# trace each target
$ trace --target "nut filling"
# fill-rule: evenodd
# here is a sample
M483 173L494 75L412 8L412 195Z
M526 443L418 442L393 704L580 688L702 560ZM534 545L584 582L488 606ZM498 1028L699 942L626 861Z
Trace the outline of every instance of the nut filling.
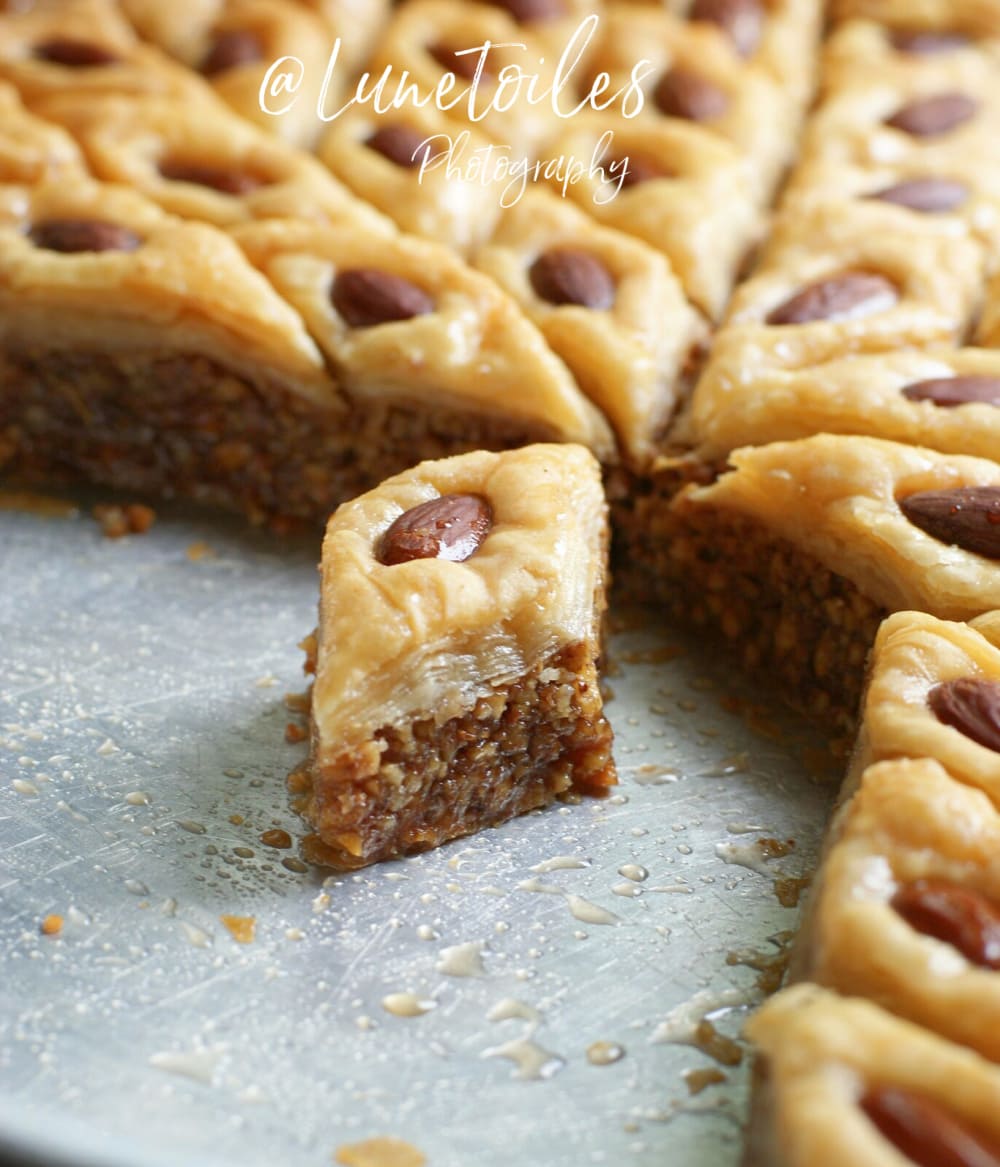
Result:
M618 601L654 603L657 609L685 626L720 630L728 652L734 652L750 676L770 679L792 706L821 723L836 743L854 734L867 656L885 611L858 591L855 585L784 541L776 539L760 524L703 506L670 510L664 500L677 492L681 484L669 475L633 487L634 497L613 502L612 524L615 535L614 575Z
M544 660L512 684L477 702L471 711L439 725L430 717L402 728L386 727L377 732L373 746L317 759L289 779L293 794L302 796L301 809L325 842L314 839L307 849L316 861L347 870L392 856L422 850L548 804L571 790L598 795L616 782L611 754L612 732L603 715L596 668L589 645L570 645Z
M0 469L32 482L86 480L135 493L184 497L242 512L255 522L266 521L277 527L323 523L338 504L412 465L414 448L430 459L477 449L507 449L557 438L548 427L513 418L396 401L366 402L347 411L322 408L263 376L254 379L204 357L166 352L115 355L54 351L25 351L0 355Z

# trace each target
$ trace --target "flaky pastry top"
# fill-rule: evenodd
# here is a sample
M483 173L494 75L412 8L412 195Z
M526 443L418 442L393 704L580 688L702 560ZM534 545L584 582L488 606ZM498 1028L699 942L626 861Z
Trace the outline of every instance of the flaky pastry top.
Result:
M330 521L323 544L319 632L313 716L321 753L365 742L377 729L433 716L439 723L460 714L564 647L597 638L604 578L607 519L598 463L586 449L572 444L542 444L502 453L477 452L421 464L338 509ZM401 513L438 496L456 493L485 497L493 511L493 527L477 551L465 563L425 558L386 566L376 558L381 537Z

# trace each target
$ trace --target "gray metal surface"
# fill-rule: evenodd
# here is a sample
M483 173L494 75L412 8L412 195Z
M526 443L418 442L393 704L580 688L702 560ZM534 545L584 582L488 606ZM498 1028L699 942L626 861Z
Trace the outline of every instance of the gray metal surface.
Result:
M287 804L284 777L306 748L285 743L285 693L304 689L297 641L313 625L316 541L280 542L215 517L167 510L149 535L109 542L91 519L0 510L0 1129L9 1148L32 1148L41 1161L85 1164L328 1165L348 1144L391 1135L419 1149L435 1167L668 1163L699 1167L736 1163L748 1067L728 1065L740 1051L696 1023L708 1012L720 1034L736 1037L760 978L797 916L776 897L774 880L810 870L831 787L812 778L802 760L810 741L752 695L723 662L641 626L614 636L610 682L621 786L611 799L555 808L426 855L343 877L309 869L258 839L269 828L300 829ZM254 917L254 942L238 944L219 917ZM59 936L40 933L47 914L64 917Z

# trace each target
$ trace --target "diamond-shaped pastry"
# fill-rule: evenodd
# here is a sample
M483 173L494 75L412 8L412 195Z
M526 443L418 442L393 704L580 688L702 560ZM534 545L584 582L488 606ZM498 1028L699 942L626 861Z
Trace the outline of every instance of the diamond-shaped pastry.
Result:
M605 587L607 520L598 464L581 446L536 445L499 454L479 452L418 466L336 510L323 544L320 618L315 642L311 758L291 781L317 837L314 853L334 866L352 867L431 846L500 822L572 791L599 793L615 782L610 729L604 717L596 670Z

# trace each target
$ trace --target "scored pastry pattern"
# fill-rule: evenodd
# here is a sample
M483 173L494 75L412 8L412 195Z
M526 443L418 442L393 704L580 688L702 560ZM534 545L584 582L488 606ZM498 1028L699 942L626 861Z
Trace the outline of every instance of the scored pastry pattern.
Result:
M760 1055L748 1163L1000 1164L1000 1048L993 1027L1000 952L1000 624L1000 434L1000 0L493 0L182 0L0 0L0 471L32 480L75 475L129 491L190 497L237 510L278 530L319 523L349 498L327 532L323 604L372 602L372 571L449 596L450 580L478 581L470 638L492 611L522 666L471 710L454 708L442 741L417 721L390 740L373 721L345 755L337 711L359 687L330 666L320 635L312 769L297 778L297 792L330 857L350 865L442 840L575 789L599 790L614 778L595 674L607 530L599 474L610 509L616 593L717 631L748 669L772 675L795 703L844 741L859 733L793 961L794 979L750 1024ZM532 727L537 785L490 769L492 806L468 788L460 805L427 807L421 767L446 774L459 742L515 754L510 723L561 709ZM435 520L472 531L468 563L439 550L410 559L407 513L454 495ZM576 498L577 550L519 514L522 483L552 515ZM516 75L566 102L500 100ZM554 572L543 619L510 580L542 581ZM377 665L424 673L426 642ZM375 113L372 93L396 86L406 69L409 96ZM508 580L493 550L506 544L531 567ZM370 796L331 810L345 781Z

